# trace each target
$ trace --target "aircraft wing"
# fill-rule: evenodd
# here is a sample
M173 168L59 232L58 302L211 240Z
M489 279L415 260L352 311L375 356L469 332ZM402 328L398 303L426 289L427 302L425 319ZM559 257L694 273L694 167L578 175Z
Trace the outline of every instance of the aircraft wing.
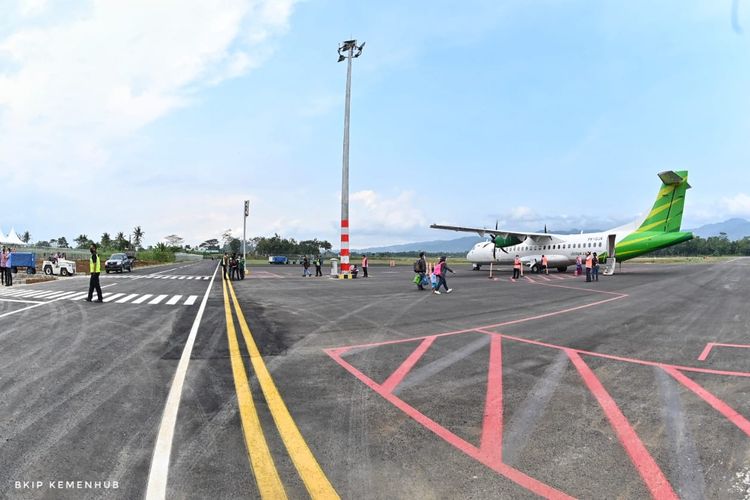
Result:
M484 237L487 235L507 237L512 235L522 241L529 237L538 241L545 238L549 239L550 241L558 239L553 234L545 233L514 231L507 230L499 228L494 229L490 228L483 228L454 226L431 224L430 228L456 231L463 232L471 232L479 234L479 236Z

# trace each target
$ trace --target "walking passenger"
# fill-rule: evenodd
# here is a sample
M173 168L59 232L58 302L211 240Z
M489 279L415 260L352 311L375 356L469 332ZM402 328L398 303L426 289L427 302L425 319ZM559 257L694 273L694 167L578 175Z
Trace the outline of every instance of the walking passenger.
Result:
M593 258L590 251L586 254L585 264L586 270L586 282L591 282L591 276L593 264Z
M542 268L546 275L547 274L548 275L549 274L548 269L548 259L546 255L542 255Z
M366 255L363 255L361 265L363 273L363 278L368 278L368 259Z
M423 284L426 274L427 269L425 257L425 253L420 251L419 259L415 261L414 266L414 271L417 276L418 280L416 283L419 290L425 290Z
M310 265L309 261L307 257L308 256L304 256L302 266L303 264L303 277L313 276L312 275L309 269Z
M438 279L438 283L436 287L433 291L434 294L440 294L439 290L442 285L445 289L447 293L451 293L452 289L447 287L447 282L445 276L447 272L455 273L454 271L448 267L445 256L441 256L439 262L435 265L434 272Z
M582 261L580 256L579 254L576 258L576 276L578 276L582 274Z

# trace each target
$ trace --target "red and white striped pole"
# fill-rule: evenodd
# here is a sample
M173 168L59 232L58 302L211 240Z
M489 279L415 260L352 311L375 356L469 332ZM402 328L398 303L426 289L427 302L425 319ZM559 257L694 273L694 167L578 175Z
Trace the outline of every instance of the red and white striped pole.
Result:
M358 46L356 40L349 40L342 43L338 49L339 55L339 62L347 59L347 73L345 107L342 177L341 208L341 238L340 257L341 261L340 272L340 277L348 278L350 274L350 264L349 259L350 255L349 242L349 135L350 113L352 59L361 55L364 43Z
M350 270L350 266L349 259L350 255L349 242L349 223L348 219L341 219L341 247L340 251L341 267L341 274L349 274ZM348 213L348 205L346 209Z

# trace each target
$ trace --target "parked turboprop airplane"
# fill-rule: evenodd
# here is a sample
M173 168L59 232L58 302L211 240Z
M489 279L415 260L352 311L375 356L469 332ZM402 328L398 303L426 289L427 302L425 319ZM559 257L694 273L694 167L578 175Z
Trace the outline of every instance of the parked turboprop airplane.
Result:
M542 255L547 256L549 267L565 273L568 266L575 264L577 256L584 258L587 252L596 252L602 262L606 262L605 274L614 274L615 262L629 259L692 239L694 234L680 230L686 190L690 188L687 171L666 171L658 174L662 184L652 209L640 224L636 222L601 232L573 234L536 233L498 229L462 227L433 224L430 228L477 233L481 236L489 235L492 239L476 244L467 255L467 260L473 263L474 269L493 263L510 266L518 254L525 266L537 272L540 268Z

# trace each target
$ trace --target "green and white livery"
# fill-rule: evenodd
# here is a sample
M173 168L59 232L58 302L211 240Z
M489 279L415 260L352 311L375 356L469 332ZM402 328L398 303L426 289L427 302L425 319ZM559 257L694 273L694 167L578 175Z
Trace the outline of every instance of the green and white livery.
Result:
M584 258L587 252L596 252L601 262L607 264L605 274L614 274L615 262L629 259L692 239L692 232L680 231L686 191L690 188L687 171L667 171L658 174L662 184L652 208L643 221L625 225L601 232L568 235L549 233L536 233L495 229L452 226L433 224L430 228L477 233L481 236L491 236L489 241L478 243L466 256L476 269L488 264L511 265L517 254L525 266L535 271L540 268L542 255L547 257L549 267L565 273L568 266L574 265L578 257Z

